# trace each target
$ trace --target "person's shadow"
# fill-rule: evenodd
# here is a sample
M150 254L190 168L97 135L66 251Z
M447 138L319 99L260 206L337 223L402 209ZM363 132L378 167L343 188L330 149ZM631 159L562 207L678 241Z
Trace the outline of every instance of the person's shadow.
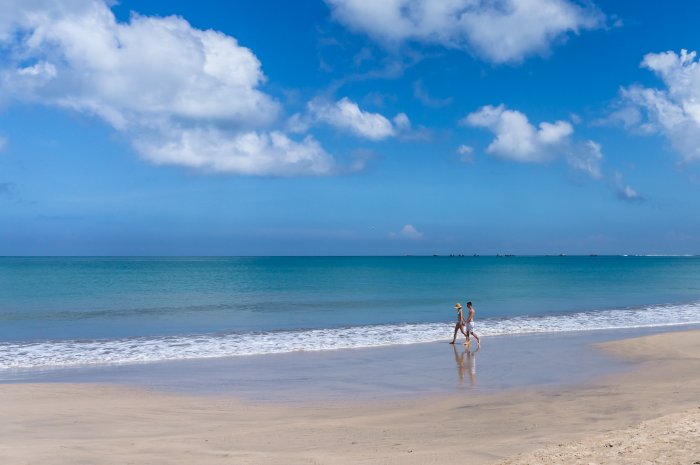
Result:
M476 355L480 348L478 348L471 352L467 347L460 353L459 353L456 345L452 345L457 366L459 379L461 384L465 383L466 374L469 373L470 386L476 386Z

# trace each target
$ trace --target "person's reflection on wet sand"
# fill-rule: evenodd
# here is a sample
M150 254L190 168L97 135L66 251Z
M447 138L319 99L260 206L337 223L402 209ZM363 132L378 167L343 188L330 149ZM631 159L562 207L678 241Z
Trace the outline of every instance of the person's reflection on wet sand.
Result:
M459 353L456 345L453 346L455 359L457 366L460 383L464 383L467 371L469 374L470 382L470 386L475 386L476 382L476 354L479 350L479 348L471 352L468 348L463 350Z

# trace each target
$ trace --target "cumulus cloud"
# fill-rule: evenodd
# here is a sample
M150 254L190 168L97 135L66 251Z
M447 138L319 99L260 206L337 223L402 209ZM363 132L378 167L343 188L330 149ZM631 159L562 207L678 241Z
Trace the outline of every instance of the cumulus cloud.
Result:
M156 18L133 15L129 23L119 23L106 5L98 0L70 1L75 6L69 14L55 2L15 2L17 11L26 13L26 19L17 27L25 39L13 45L26 56L23 61L34 60L35 64L3 70L7 89L28 98L97 114L119 127L126 125L135 117L177 117L185 119L223 119L236 122L246 121L252 116L256 123L264 123L276 114L279 105L257 88L264 80L260 62L250 50L239 45L235 38L213 31L204 31L193 28L184 19L177 17Z
M496 136L487 148L486 152L502 159L523 163L543 163L560 158L564 159L571 168L595 180L602 180L604 176L601 166L604 159L601 145L593 140L574 140L573 135L574 131L572 125L566 121L542 122L536 127L530 123L526 115L518 111L506 109L504 105L496 107L487 105L463 118L460 123L468 126L486 128ZM619 198L628 201L644 201L643 197L633 188L625 183L621 174L615 173L610 184ZM464 157L471 157L472 147L463 145L458 148L458 153Z
M600 166L603 159L601 146L593 141L572 141L573 127L568 121L541 122L536 128L524 113L508 109L503 105L495 106L487 105L459 120L462 125L487 129L496 136L486 149L487 153L502 159L524 163L544 163L563 156L571 167L597 179L602 176Z
M334 102L316 98L307 104L307 116L293 115L289 123L298 128L307 127L315 122L321 122L349 132L361 137L373 140L380 140L395 136L401 131L410 129L410 121L406 114L400 113L391 121L383 115L362 110L357 104L346 97Z
M572 33L577 34L582 30L599 28L604 25L605 15L591 3L581 4L567 0L505 0L496 2L491 0L403 0L382 1L350 0L325 0L331 9L333 17L353 30L360 31L389 46L395 46L407 41L414 41L469 51L493 63L518 62L530 55L547 53L552 43Z
M107 4L99 0L70 0L63 2L44 0L7 0L0 16L0 45L10 50L10 62L0 67L0 91L18 100L61 107L97 116L130 138L141 155L154 162L197 167L240 174L324 174L330 169L333 159L310 137L296 142L281 134L267 130L281 112L279 103L259 88L265 81L260 62L251 50L240 45L235 38L216 31L195 29L181 17L148 17L134 14L127 23L118 22ZM204 135L211 136L223 149L216 149Z
M410 224L406 224L398 233L389 233L389 237L394 238L400 238L412 240L419 240L423 238L423 233L419 232L414 226Z
M468 126L485 128L494 133L495 138L487 148L487 152L502 158L515 161L540 163L553 158L553 151L560 146L573 132L573 128L570 123L563 121L557 121L553 123L543 122L536 128L529 121L526 115L519 111L506 109L504 105L495 106L487 105L465 117L460 123Z
M652 71L663 81L664 87L659 89L634 85L621 89L620 108L607 118L606 122L618 122L628 128L638 130L645 133L658 133L668 138L672 145L681 155L685 161L700 161L700 68L696 53L681 50L680 54L670 51L659 53L649 53L643 58L641 66Z
M330 173L333 167L329 156L313 137L308 136L299 142L293 140L283 133L274 131L268 133L251 131L233 135L215 128L175 129L170 127L171 133L161 133L153 141L147 137L140 138L135 141L136 147L151 160L158 164L173 164L211 171L233 172L246 175L318 175ZM163 142L163 134L167 143Z

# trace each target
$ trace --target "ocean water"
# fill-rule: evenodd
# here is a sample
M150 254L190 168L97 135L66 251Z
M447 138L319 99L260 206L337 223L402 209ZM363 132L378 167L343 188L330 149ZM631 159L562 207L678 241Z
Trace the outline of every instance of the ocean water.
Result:
M473 301L476 309L476 332L481 336L536 333L551 333L700 324L700 257L633 257L611 256L579 257L483 257L351 257L81 258L0 258L0 371L116 364L384 346L452 339L456 302Z

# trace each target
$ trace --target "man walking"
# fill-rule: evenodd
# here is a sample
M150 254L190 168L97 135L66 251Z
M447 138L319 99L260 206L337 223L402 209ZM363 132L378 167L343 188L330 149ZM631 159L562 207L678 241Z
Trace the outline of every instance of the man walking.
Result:
M480 347L480 340L478 336L474 332L474 318L475 310L472 305L471 301L467 302L468 314L466 321L466 337L467 339L464 345L469 345L471 341L470 340L470 335L474 336L477 341L478 347ZM456 336L456 329L455 331L455 338ZM461 314L461 307L460 312Z

